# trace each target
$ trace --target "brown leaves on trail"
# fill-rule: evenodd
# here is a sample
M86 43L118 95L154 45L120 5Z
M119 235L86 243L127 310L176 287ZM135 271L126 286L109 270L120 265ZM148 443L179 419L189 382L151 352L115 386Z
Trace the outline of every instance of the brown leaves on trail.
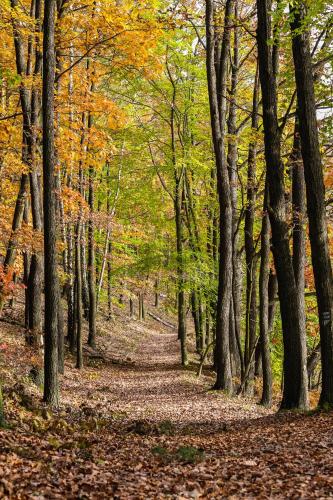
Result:
M77 499L128 499L271 498L328 498L333 496L333 413L308 415L290 414L275 415L250 400L226 398L223 394L209 390L212 381L206 376L198 380L192 371L180 369L176 336L153 321L137 322L122 319L122 324L118 321L112 324L112 334L108 333L106 325L100 325L100 351L103 361L94 365L91 351L87 351L86 366L82 372L76 371L70 358L66 362L66 373L62 380L62 407L54 413L41 404L38 389L19 377L23 374L24 345L23 334L11 325L1 324L1 337L6 343L6 370L0 369L6 377L5 389L6 415L11 428L0 430L0 498ZM113 359L128 359L132 362L113 364Z

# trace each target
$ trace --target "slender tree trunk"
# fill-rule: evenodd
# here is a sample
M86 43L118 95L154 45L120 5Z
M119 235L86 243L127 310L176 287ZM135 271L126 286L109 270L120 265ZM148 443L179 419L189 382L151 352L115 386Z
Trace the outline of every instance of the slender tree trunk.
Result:
M40 94L36 80L41 73L42 65L42 54L38 42L35 52L35 64L33 72L33 86L31 94L29 144L31 168L30 176L30 184L32 219L34 231L43 232L43 226L41 200L37 169L37 153L36 149L37 137L36 130L38 123L38 117L40 109ZM41 251L37 251L32 254L28 283L29 311L29 327L32 344L37 346L42 344L42 284L43 262ZM35 0L34 11L34 15L36 22L36 33L41 32L41 0Z
M67 338L70 344L73 333L75 327L74 322L74 281L73 248L73 230L70 222L67 227L66 235L67 237L67 269L68 281L66 286L67 308Z
M29 330L29 290L28 285L30 270L31 257L26 250L23 254L23 266L24 264L23 280L25 287L25 327L28 332ZM29 201L27 197L24 209L23 218L24 222L28 224L29 218ZM32 344L30 334L27 339L27 343Z
M17 74L21 76L22 80L19 88L21 109L22 109L23 120L22 161L30 168L31 166L31 125L30 102L30 93L24 82L24 76L30 71L30 67L26 61L25 54L25 49L19 26L13 20L13 26L16 64ZM18 195L16 201L12 225L11 234L7 246L6 254L4 260L3 267L5 272L9 272L14 263L16 255L17 239L16 240L17 231L21 226L25 207L29 182L29 174L23 173L21 177ZM5 299L4 294L0 287L0 315L2 312ZM11 8L18 8L18 0L11 0Z
M112 245L111 240L109 240L108 247L108 255L109 255L107 263L107 283L108 303L108 320L112 319L112 313L113 315L112 306L112 272L111 263L112 249Z
M155 300L154 305L155 307L159 307L159 282L158 278L156 278L155 283Z
M96 341L96 281L95 258L94 222L94 170L93 166L89 166L88 182L89 184L88 198L89 210L88 233L88 276L89 298L89 315L88 319L89 325L88 343L91 347L95 347ZM91 130L92 124L92 116L89 112L88 123L88 130Z
M303 334L301 338L302 359L304 360L304 366L303 370L306 371L307 352L306 339L306 324L305 301L305 266L306 262L305 235L304 222L306 210L305 179L301 151L301 146L299 134L299 129L298 116L296 116L294 131L294 141L290 164L292 179L292 202L293 224L293 266L296 283L300 314L300 320L302 323L302 328Z
M214 387L231 393L233 388L230 358L229 332L230 320L229 316L232 293L232 268L233 214L230 185L224 145L226 114L226 93L227 71L230 42L230 27L233 8L233 0L227 0L225 11L225 22L221 50L215 50L217 38L214 28L214 0L206 0L206 32L207 44L206 57L208 88L210 107L211 126L213 139L216 167L220 215L219 222L220 235L219 246L219 259L218 294L216 320L216 347L215 351L217 378ZM219 60L216 59L215 55L219 53Z
M72 345L72 337L76 338L75 329L74 298L74 243L73 226L72 222L68 222L67 225L66 235L67 253L67 266L66 264L68 278L66 286L67 306L67 339L70 345ZM69 119L71 131L73 128L74 115L73 112L73 101L74 87L73 68L69 73L69 80L68 89L70 105ZM68 175L67 176L67 187L72 189L73 177L73 157L70 162ZM73 55L73 47L70 45L70 65L72 65L74 60Z
M180 340L181 348L181 357L182 365L185 366L188 364L186 341L186 315L185 292L185 287L183 253L183 225L181 209L182 202L181 187L181 181L177 176L176 180L175 195L175 208L177 251L177 299L178 321L178 339Z
M63 308L60 291L60 288L58 288L59 293L58 304L58 321L57 325L58 329L58 370L60 374L64 374L64 313Z
M83 365L82 344L82 282L81 259L81 216L79 216L76 229L76 246L75 255L76 281L75 279L76 299L75 305L76 307L76 368L81 369Z
M245 364L249 364L249 357L254 345L256 341L257 317L257 261L254 234L255 208L257 185L256 184L256 166L257 142L254 138L249 144L247 182L247 199L245 211L244 234L246 269L246 323L245 346ZM257 64L253 95L253 101L251 123L252 130L255 134L258 128L259 83L259 70ZM246 391L251 393L253 389L254 368L252 365L246 387ZM259 340L258 346L260 350L261 343L261 339Z
M270 407L272 403L272 378L271 361L269 335L269 295L268 291L269 283L269 271L270 241L270 224L267 209L268 186L266 181L262 224L261 235L261 259L260 264L259 287L260 304L259 309L260 342L262 362L263 386L260 404Z
M142 319L142 295L140 291L138 294L138 308L139 314L138 318L140 322Z
M145 312L144 297L144 293L141 293L141 318L144 322L145 318Z
M87 261L87 255L86 250L87 246L86 235L86 224L82 221L81 234L81 240L82 244L81 253L81 267L82 279L81 277L82 283L82 295L84 318L89 322L89 313L90 309L89 298L89 291ZM84 193L82 189L82 196L84 196Z
M177 302L178 324L178 337L181 347L181 362L184 367L188 364L186 340L186 315L185 292L184 259L184 234L183 209L183 196L185 168L184 165L180 170L177 164L176 153L175 120L176 94L176 88L172 78L171 81L173 88L172 102L170 116L171 150L172 163L174 171L174 179L175 183L174 190L174 207L176 230L177 269Z
M271 270L269 274L268 291L269 304L268 313L268 330L270 334L272 333L274 325L275 314L276 310L277 302L276 297L278 290L278 284L276 274Z
M129 301L130 311L130 318L133 318L134 316L134 303L132 298L131 297Z
M303 160L307 199L307 205L312 261L315 281L319 318L322 367L322 389L319 404L321 406L333 406L333 281L328 238L325 202L325 192L317 124L315 95L309 37L307 29L303 24L305 5L301 0L291 9L292 15L291 25L292 33L292 43L297 93L302 156Z
M238 350L236 338L237 337L236 330L240 331L241 305L242 291L242 274L241 253L238 249L239 234L238 227L238 201L237 196L238 176L237 125L237 92L239 65L239 38L238 15L238 0L235 0L234 5L233 51L231 65L231 83L229 96L228 136L229 140L228 142L227 161L229 176L231 194L233 226L232 232L233 236L233 258L233 266L232 293L230 309L230 353L232 361L234 375L240 375L240 354Z
M55 23L55 12L56 4L55 0L45 0L44 15L43 66L43 171L44 175L43 182L44 190L43 194L44 208L44 258L45 308L45 347L44 370L44 401L57 407L59 400L58 377L58 302L59 298L57 268L56 233L56 206L55 183L55 161L54 138L54 92L55 70L55 45L54 41Z

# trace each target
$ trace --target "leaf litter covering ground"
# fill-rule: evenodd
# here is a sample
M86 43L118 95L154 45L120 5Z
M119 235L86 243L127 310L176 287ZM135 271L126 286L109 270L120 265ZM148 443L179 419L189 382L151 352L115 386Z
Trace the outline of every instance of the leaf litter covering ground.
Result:
M72 368L73 362L69 357L66 362L66 373L62 380L62 407L53 414L41 405L38 391L22 377L26 372L28 353L24 346L21 329L5 323L0 323L1 339L7 343L6 360L1 367L6 381L11 375L12 384L5 387L8 420L13 424L12 429L0 430L0 497L18 499L108 499L263 498L333 498L333 414L325 413L309 416L285 414L277 416L248 400L227 398L222 394L208 390L213 380L205 376L198 380L192 371L180 369L176 335L152 320L143 323L121 319L122 321L100 325L102 355L86 350L86 366L81 373Z

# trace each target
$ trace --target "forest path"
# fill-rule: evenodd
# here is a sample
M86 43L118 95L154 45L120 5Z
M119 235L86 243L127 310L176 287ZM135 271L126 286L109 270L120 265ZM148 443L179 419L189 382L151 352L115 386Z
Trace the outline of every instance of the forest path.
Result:
M256 418L270 414L271 411L257 405L254 401L241 398L227 398L222 392L210 390L215 378L202 375L199 379L192 367L185 369L180 365L179 343L175 331L151 319L144 322L126 319L120 330L113 327L112 323L103 326L101 340L106 359L119 359L119 364L107 363L97 368L87 367L83 370L84 380L69 366L70 375L65 376L64 389L65 399L77 397L80 392L88 397L87 405L108 408L111 413L117 413L130 420L146 419L156 422L169 421L181 427L192 425L199 426L208 430L223 428L227 422Z

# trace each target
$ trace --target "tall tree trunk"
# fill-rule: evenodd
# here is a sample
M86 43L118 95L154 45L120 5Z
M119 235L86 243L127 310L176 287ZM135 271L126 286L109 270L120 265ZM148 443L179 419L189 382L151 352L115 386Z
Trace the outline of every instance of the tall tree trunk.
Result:
M183 234L182 207L182 189L181 187L182 179L175 174L175 204L176 235L177 255L177 299L178 321L178 339L180 340L181 348L181 361L183 366L188 365L186 341L186 315L185 292L185 287L183 253L183 241L184 237Z
M89 166L89 192L88 196L89 210L88 233L88 276L89 298L89 315L88 319L89 325L88 343L91 347L95 347L96 341L96 283L95 260L94 222L94 170L93 166ZM92 124L92 117L89 113L88 122L88 128L90 131Z
M38 122L38 117L40 109L40 93L35 79L40 75L42 68L42 54L39 45L36 46L35 65L33 73L34 82L31 94L31 125L30 129L31 153L30 189L31 197L32 220L34 231L43 232L43 226L41 200L37 169L36 147L37 137L36 130ZM32 255L28 283L29 311L29 327L32 344L39 346L42 340L42 283L43 263L41 251L35 251ZM34 14L36 22L36 29L37 33L41 31L41 0L35 0L35 10Z
M183 203L184 210L186 217L185 219L188 230L190 247L192 251L193 258L195 262L199 263L201 250L200 247L200 242L197 221L193 199L193 194L191 178L193 173L189 177L187 170L184 170L184 180ZM204 347L204 323L203 318L202 297L200 287L197 283L194 283L190 298L191 302L192 315L194 323L196 339L196 349L199 354L201 353Z
M231 80L228 124L228 144L227 159L231 196L233 219L232 230L233 237L232 244L232 250L233 254L232 259L233 263L232 292L229 317L230 327L230 353L232 361L234 375L240 375L241 367L241 363L240 358L243 354L238 351L237 340L237 336L240 336L240 328L242 288L242 272L241 253L238 249L239 234L238 227L238 205L237 201L238 167L237 163L238 159L237 142L237 110L236 105L239 65L239 38L238 15L238 9L237 0L234 1L234 27L233 52L231 66Z
M265 151L268 187L268 209L272 232L272 246L278 282L284 346L284 383L281 407L286 409L297 408L308 408L307 387L306 358L304 360L303 339L305 334L298 299L297 289L289 246L288 228L285 205L284 168L281 156L281 133L278 126L276 80L273 64L273 55L274 51L270 43L272 39L271 30L271 4L269 0L257 0L258 22L257 36L260 80L262 93Z
M31 164L31 125L30 102L30 93L24 82L24 76L30 71L30 67L26 61L25 54L25 49L19 25L13 19L13 27L16 65L17 73L22 78L19 89L21 109L22 109L23 121L22 156L22 162L26 164L30 170ZM8 243L3 265L4 271L8 272L13 265L15 260L17 243L16 237L17 231L21 226L27 197L27 191L29 184L29 174L23 173L21 176L18 195L16 201L11 231L10 237ZM5 299L4 294L0 287L0 315L2 312ZM11 8L18 8L18 0L11 0Z
M76 299L75 303L76 311L76 368L80 369L83 365L82 344L82 282L81 259L81 215L79 217L76 228L76 238L75 261L75 270L76 268L75 277L75 295Z
M247 200L245 210L244 235L246 268L246 312L245 345L245 366L249 363L250 354L256 342L257 316L257 261L254 234L255 208L257 185L256 184L256 166L257 142L255 138L249 143L248 160L247 183ZM257 133L258 125L259 86L259 69L257 64L253 95L251 126L253 133ZM252 366L249 373L248 381L245 387L247 392L253 392L254 367ZM259 349L261 345L261 339L259 339Z
M112 270L111 265L112 247L112 243L110 238L108 245L108 255L109 255L107 263L107 284L108 304L108 320L112 319L113 314L112 305Z
M29 292L28 285L30 270L31 257L27 251L23 251L23 264L24 268L23 277L23 282L25 287L25 327L28 332L29 330ZM29 200L30 199L26 198L23 216L23 221L27 224L29 220ZM27 342L30 345L32 339L28 335Z
M293 225L293 254L292 258L298 298L300 314L300 320L302 323L302 329L304 333L301 339L302 344L301 347L303 351L302 358L304 361L304 371L306 371L307 354L306 337L305 291L305 266L306 262L305 235L304 222L306 210L306 204L304 171L301 152L301 146L299 134L299 126L298 113L296 115L294 130L294 138L293 147L290 160L290 166L292 178L292 203Z
M210 109L211 125L215 157L220 215L219 222L220 235L219 244L219 260L218 293L216 320L216 347L215 351L217 378L214 387L231 393L233 388L230 358L229 331L229 319L232 290L232 268L233 214L230 185L224 145L226 114L226 93L227 71L230 41L230 27L233 8L233 0L226 0L224 31L221 50L215 50L217 40L214 28L214 0L206 0L206 29L207 47L206 54L207 75ZM214 58L217 53L220 59Z
M72 337L77 337L74 331L76 327L74 315L74 270L74 244L73 225L70 220L67 224L66 236L67 252L67 281L66 286L67 308L67 339L70 345L72 345ZM69 117L70 129L73 129L74 114L73 111L73 100L74 86L73 69L71 69L69 73L69 77L68 90L70 105ZM69 171L67 177L67 187L72 189L73 175L73 158L72 158L69 165ZM73 54L73 48L71 44L70 49L70 65L72 65L74 61Z
M176 229L177 270L177 303L178 325L178 337L181 347L181 363L185 367L188 363L186 340L186 314L185 291L184 260L184 233L183 208L183 199L185 168L183 165L181 170L177 164L176 152L175 121L176 95L176 87L169 73L171 83L173 87L172 102L170 113L171 156L174 173L174 209Z
M297 92L302 156L303 160L307 199L307 206L312 260L315 282L319 317L322 365L322 389L319 404L321 406L333 406L333 284L332 269L330 257L325 206L325 192L318 134L316 112L316 107L309 35L307 28L303 26L305 4L301 0L291 9L292 17L291 23L292 35L292 44Z
M86 250L87 246L86 235L86 224L82 221L81 236L81 241L82 245L81 252L81 258L82 264L81 262L82 284L82 297L84 317L89 322L89 313L90 309L89 298L88 268L87 261L87 254ZM84 198L84 192L82 189L82 195Z
M43 176L44 228L44 258L45 308L45 346L44 369L44 399L47 403L57 406L59 401L58 376L58 302L59 298L57 268L56 233L56 205L55 182L55 159L54 136L54 92L55 70L55 44L54 40L55 26L55 12L56 4L55 0L45 0L44 15L43 66Z

